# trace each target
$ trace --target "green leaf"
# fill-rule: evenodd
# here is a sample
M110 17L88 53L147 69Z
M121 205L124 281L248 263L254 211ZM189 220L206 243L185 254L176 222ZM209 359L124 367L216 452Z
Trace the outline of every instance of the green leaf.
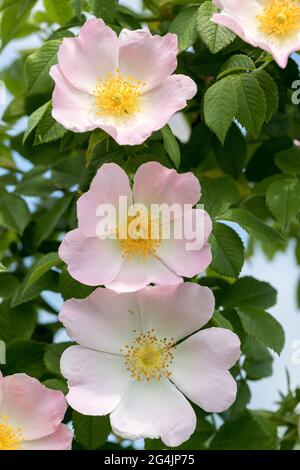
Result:
M200 37L209 49L211 53L215 54L219 52L231 43L235 38L235 34L228 29L222 25L218 25L212 21L212 17L214 13L218 12L218 8L212 5L211 1L205 1L199 8L197 14L197 19L196 23L198 32Z
M19 284L19 282L17 278L11 274L7 273L5 268L3 267L5 269L1 270L0 268L0 298L4 299L7 298L11 297L14 293L14 291L18 288ZM0 263L0 267L1 269L1 265Z
M275 82L271 76L264 70L257 70L254 74L254 76L258 81L264 93L266 101L267 108L266 109L266 117L265 121L268 122L270 121L277 110L279 105L279 96L277 87Z
M216 327L228 329L232 331L233 331L233 327L229 321L219 312L215 312L213 317L211 321L214 326Z
M65 25L73 16L73 12L71 4L69 0L44 0L44 4L46 9L47 14L51 21L55 23L59 23L61 25Z
M63 198L56 200L52 208L45 212L37 221L34 236L34 246L35 248L39 247L41 243L45 240L51 235L59 221L68 209L70 206L74 198L74 196L70 194L63 197Z
M258 136L266 118L267 106L265 95L257 79L251 74L242 74L234 78L234 84L238 101L238 112L236 117L241 124L247 129L248 133L256 137Z
M276 304L277 291L269 284L249 276L247 276L237 280L234 284L227 286L224 290L224 294L222 300L222 304L225 308L240 307L240 308L255 307L263 309L267 309Z
M0 30L1 46L2 50L13 38L17 36L20 31L26 23L29 15L32 8L36 2L36 0L19 0L10 3L6 3L5 9L1 17Z
M50 271L45 274L39 279L31 286L24 291L23 288L23 283L20 287L15 293L12 300L12 306L14 307L30 301L34 299L40 295L44 291L49 291L58 292L58 272Z
M73 9L76 15L79 19L81 19L82 7L82 0L72 0L72 3Z
M24 309L20 307L15 308L11 308L7 301L0 304L0 340L4 341L7 345L13 342L20 340L25 340L30 338L34 331L37 318L36 319L36 314L32 306L29 306L24 312Z
M10 229L20 234L22 234L24 230L30 221L31 217L28 208L26 204L22 199L15 195L4 191L0 190L0 226Z
M257 308L243 307L243 309L238 309L237 312L244 328L247 334L258 341L265 346L270 348L278 354L280 354L285 344L285 334L283 328L277 320L268 313Z
M93 158L93 157L98 145L109 139L109 138L108 134L104 131L100 129L96 129L98 130L93 131L90 136L88 148L86 155L86 166L89 166Z
M239 179L242 173L245 166L247 155L247 146L245 137L235 123L230 128L225 140L223 147L220 142L215 139L214 144L215 157L221 170L226 174L232 176L235 180Z
M270 185L267 191L266 198L267 206L285 231L289 228L290 224L294 221L297 215L300 211L300 181L296 179L283 179L275 181Z
M165 127L161 129L161 132L163 137L164 147L167 153L171 160L174 164L177 170L179 168L181 156L180 147L176 138L173 134L171 129L168 124Z
M24 144L31 133L37 126L49 107L49 102L47 102L35 111L29 118L26 132L24 134L23 140L23 144Z
M279 232L278 232L264 222L246 209L234 208L228 211L221 216L222 220L232 221L237 223L252 236L263 243L278 243L283 242L283 239Z
M6 353L7 363L2 368L3 375L9 375L19 373L24 373L36 378L40 379L45 372L45 368L43 360L44 352L44 343L30 340L31 341L18 341L11 344L7 349L7 355Z
M238 388L236 400L232 406L230 408L230 413L231 415L235 415L244 411L251 399L251 392L249 387L246 381L241 379L238 383Z
M223 145L230 126L231 127L233 119L236 116L238 108L238 103L235 88L235 79L232 77L227 77L212 85L206 92L204 99L204 115L206 124L217 136Z
M38 145L55 141L60 139L64 136L67 131L65 128L52 117L52 103L50 102L47 107L47 108L38 124L36 132L35 140L34 145Z
M0 273L3 273L7 271L6 267L0 262Z
M178 38L179 53L187 49L192 46L196 41L197 37L196 20L197 13L198 7L190 7L180 12L173 21L170 26L169 32L177 34Z
M275 158L276 164L280 170L284 173L288 175L295 176L300 174L300 149L294 147L287 150L284 150L278 153Z
M210 215L211 217L215 217L222 214L224 212L233 204L238 202L239 198L239 193L237 188L234 182L230 177L224 176L225 177L211 178L200 178L202 194L201 201L204 205L205 209Z
M248 56L244 54L238 54L230 57L224 64L221 69L217 78L218 80L226 76L226 75L235 74L243 72L247 72L251 71L256 70L256 67L254 61Z
M27 86L27 95L35 95L50 94L55 84L49 74L51 66L57 63L57 55L58 49L61 43L61 40L50 40L44 44L35 52L28 57L25 63Z
M75 343L67 342L62 342L64 343L59 343L48 345L47 344L46 349L44 357L45 364L49 372L50 372L58 376L62 375L61 374L60 369L60 363L61 357L63 353L66 349L74 344Z
M49 379L43 382L43 386L44 384L46 387L51 389L54 390L62 391L65 395L68 393L68 386L66 380L62 379L58 379L56 378L54 379Z
M273 426L261 418L257 412L251 411L245 411L232 420L225 422L218 431L211 443L210 448L213 450L266 450L275 449L277 440L276 435L276 425Z
M75 411L73 411L72 417L76 440L86 449L91 450L95 450L102 446L106 441L111 431L109 417L95 416L86 416L79 413Z
M37 284L46 273L52 268L56 266L61 263L61 261L57 253L49 253L43 256L30 268L25 277L20 287L16 293L13 300L13 306L19 305L25 301L34 297L39 294L42 290L46 290L48 285L50 291L50 285L49 281L53 279L48 277L46 278L46 283L43 282L37 286L37 289L33 289L33 286Z
M65 301L71 298L82 299L86 298L93 292L94 288L89 286L84 285L73 279L68 272L66 268L64 268L61 273L59 279L59 289L62 296Z
M228 277L237 278L242 268L244 261L244 246L238 234L232 228L220 223L216 223L215 222L211 239L211 246L213 258L211 264L211 268L218 273Z
M89 0L90 5L93 12L95 16L101 18L107 23L113 23L114 19L115 11L115 9L117 5L117 1L115 0Z

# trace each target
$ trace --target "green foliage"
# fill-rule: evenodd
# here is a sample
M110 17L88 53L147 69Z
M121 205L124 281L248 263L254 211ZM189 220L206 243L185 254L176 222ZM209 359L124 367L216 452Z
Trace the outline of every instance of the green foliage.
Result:
M201 39L209 49L211 53L215 54L219 52L231 43L235 38L235 34L230 31L225 27L212 22L212 15L218 11L218 9L212 5L211 1L206 1L199 7L197 15L197 29Z
M238 234L231 228L224 224L216 223L214 226L211 241L211 246L213 257L211 268L218 273L228 277L237 278L239 275L244 262L244 246Z

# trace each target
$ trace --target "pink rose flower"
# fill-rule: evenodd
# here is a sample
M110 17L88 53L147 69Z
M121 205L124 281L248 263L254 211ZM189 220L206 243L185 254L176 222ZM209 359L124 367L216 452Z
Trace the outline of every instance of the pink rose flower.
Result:
M67 399L72 408L85 415L110 415L111 426L114 432L124 438L132 439L147 438L161 438L167 446L177 446L189 439L196 427L196 415L187 398L208 412L222 412L230 407L236 398L237 385L228 370L240 359L240 342L236 334L224 328L210 328L199 331L212 317L214 310L214 297L209 288L186 282L175 286L151 286L134 293L119 293L103 288L96 289L86 300L68 300L64 305L59 318L66 328L69 336L80 344L69 348L63 354L61 360L61 370L64 377L68 379L69 391Z
M25 374L16 374L11 376L3 377L0 371L0 450L70 450L72 442L72 434L65 424L61 424L65 414L67 406L65 398L62 392L51 390L47 388L34 378L32 378Z
M214 4L222 9L221 13L213 14L213 22L226 26L245 41L255 47L258 47L272 54L273 57L280 67L285 68L287 64L289 57L292 53L300 49L300 2L295 0L214 0Z
M121 145L135 145L143 143L153 132L162 128L176 112L185 108L187 100L191 99L198 91L193 79L183 75L172 75L176 68L178 50L176 34L168 34L164 37L154 36L146 29L131 31L123 28L119 36L100 19L90 19L81 28L79 38L64 38L58 54L58 65L52 66L50 74L56 83L53 95L53 117L66 128L75 132L85 132L100 128L107 132Z
M169 207L174 203L179 204L180 208L187 204L194 206L200 199L200 185L198 179L191 173L179 174L174 170L169 169L156 162L150 162L140 166L136 173L132 191L127 174L118 165L111 163L102 165L91 184L90 190L79 198L77 206L78 228L68 233L60 246L59 254L62 260L66 262L70 275L81 283L93 286L103 285L118 291L132 291L140 289L152 283L159 284L176 284L182 281L182 276L190 278L202 272L211 263L211 252L208 240L212 227L212 222L206 212L200 209L191 209L189 213L192 219L201 220L201 230L196 231L199 239L192 250L187 249L187 240L184 230L181 239L176 239L174 227L175 223L183 226L188 214L184 217L175 219L170 218L162 224L152 236L152 229L157 223L157 219L148 219L148 232L143 234L128 233L123 227L130 223L130 217L122 222L116 228L114 238L101 238L98 229L101 217L97 216L98 209L104 204L110 204L119 211L119 196L126 196L129 205L144 204L151 211L151 204L165 204ZM170 238L162 234L168 222L170 226Z

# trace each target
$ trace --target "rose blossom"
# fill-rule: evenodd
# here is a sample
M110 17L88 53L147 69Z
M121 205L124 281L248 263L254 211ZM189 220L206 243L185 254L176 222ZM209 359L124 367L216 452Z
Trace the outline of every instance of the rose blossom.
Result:
M226 26L245 41L255 47L258 47L272 54L273 57L280 67L285 68L287 64L289 57L292 53L300 49L300 2L295 0L214 0L214 4L221 8L221 13L217 13L213 15L213 22Z
M177 36L170 33L163 37L153 35L146 29L131 31L123 28L119 36L100 19L92 19L83 24L78 38L65 38L58 52L58 65L52 66L50 74L55 82L53 97L53 117L66 128L75 132L85 132L100 128L107 132L120 144L134 145L143 143L153 132L162 128L176 112L185 108L187 100L191 99L197 92L196 84L188 76L177 74L172 75L176 68L178 51Z
M224 328L211 328L198 331L212 317L214 310L214 297L209 288L186 282L175 286L151 286L134 293L119 293L103 288L96 289L86 300L71 299L65 303L59 317L66 328L69 336L80 344L69 348L63 354L61 361L61 372L68 379L69 391L66 399L74 409L85 415L109 415L113 431L124 438L134 439L145 438L161 438L167 446L177 446L189 439L196 427L196 415L187 398L208 412L221 412L229 408L236 398L236 382L228 371L240 358L240 342L236 334Z
M43 385L36 379L32 378L25 374L17 374L5 377L3 377L0 371L0 450L70 450L72 442L72 435L67 426L61 423L64 417L67 407L65 398L62 392L51 390Z
M147 219L148 231L144 234L126 233L126 222L134 222L130 216L116 228L115 238L101 237L98 231L100 218L97 213L102 204L109 203L118 210L119 204L119 196L126 196L129 205L143 204L150 209L151 204L166 204L170 207L174 202L180 205L189 204L193 207L200 199L200 185L198 179L191 173L179 174L174 170L169 169L156 162L149 162L140 166L136 173L132 191L127 174L118 165L111 163L102 165L91 184L90 190L79 198L77 208L78 228L67 234L59 250L60 257L67 263L68 270L72 277L84 284L95 286L104 285L117 291L132 291L140 289L151 283L160 284L175 284L182 281L182 276L193 277L205 269L211 263L211 251L207 242L212 226L209 216L202 209L191 209L189 213L193 219L197 216L202 220L201 239L192 250L187 249L188 240L184 239L184 229L182 238L176 240L172 226L168 240L161 232L163 227L158 227L157 232L151 234L151 227L156 227L157 219ZM184 217L172 221L170 215L169 224L184 224Z

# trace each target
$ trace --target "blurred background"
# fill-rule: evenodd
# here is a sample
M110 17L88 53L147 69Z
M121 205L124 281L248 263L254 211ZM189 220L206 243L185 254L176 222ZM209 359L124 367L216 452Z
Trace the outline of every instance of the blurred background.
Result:
M285 252L276 254L272 260L267 259L263 252L257 247L253 257L245 263L242 275L251 275L262 281L267 281L278 290L278 301L276 306L269 311L282 323L286 333L286 346L280 358L275 357L273 375L257 382L251 382L252 396L250 407L272 409L276 408L276 402L279 397L279 390L286 394L287 386L287 378L286 369L289 373L292 388L300 384L300 311L297 304L297 292L300 275L299 268L296 264L294 253L295 247L292 241ZM39 46L40 42L38 35L33 35L25 40L12 41L0 55L0 71L10 65L18 54L18 50L29 49ZM177 137L185 142L189 136L189 130L186 124L178 114L170 124ZM141 0L120 0L119 3L137 10L141 10ZM62 298L51 293L47 298L55 307L59 308L62 302ZM26 121L18 122L17 126L11 129L12 134L17 134L26 127ZM56 342L66 340L66 333L62 330L56 334ZM247 234L241 231L239 227L234 228L238 231L247 245ZM0 104L0 116L11 98L7 94L5 106ZM24 171L29 170L28 162L20 161ZM26 198L30 205L34 207L34 198ZM295 55L294 59L300 64L300 56ZM49 321L49 317L44 316L41 321ZM40 8L38 2L36 9ZM14 156L20 160L19 155Z

